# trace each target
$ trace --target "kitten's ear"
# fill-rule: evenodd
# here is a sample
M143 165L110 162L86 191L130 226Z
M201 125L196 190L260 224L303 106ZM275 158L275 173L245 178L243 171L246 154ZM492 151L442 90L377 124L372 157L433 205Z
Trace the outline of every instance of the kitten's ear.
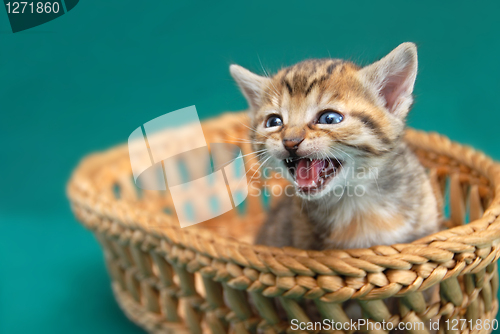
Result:
M263 91L264 86L270 79L266 77L259 76L242 67L234 64L230 66L230 72L232 76L237 83L248 102L251 109L254 110L258 110L261 106Z
M403 119L405 118L410 108L413 101L412 93L416 77L418 64L417 59L417 50L414 43L407 42L401 44L379 61L367 66L360 70L363 80L368 87L372 88L379 98L379 102L390 112Z

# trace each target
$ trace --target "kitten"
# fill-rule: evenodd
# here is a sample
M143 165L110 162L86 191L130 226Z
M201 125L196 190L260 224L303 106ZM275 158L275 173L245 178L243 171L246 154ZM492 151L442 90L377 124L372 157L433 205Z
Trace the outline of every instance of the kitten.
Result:
M284 198L272 211L257 236L256 243L277 247L290 246L304 249L359 248L409 242L438 231L438 206L428 177L423 167L404 141L405 120L413 102L412 93L417 72L417 53L414 43L403 43L379 61L362 68L350 62L337 59L317 59L307 60L281 70L272 77L259 76L237 65L231 65L230 71L249 103L252 130L250 134L254 150L265 150L270 164L281 169L294 186L297 194Z

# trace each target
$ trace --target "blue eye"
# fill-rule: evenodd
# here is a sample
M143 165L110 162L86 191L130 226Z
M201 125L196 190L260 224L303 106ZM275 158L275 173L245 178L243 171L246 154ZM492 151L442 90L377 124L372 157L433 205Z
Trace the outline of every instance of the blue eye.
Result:
M317 122L319 124L336 124L340 123L343 119L343 117L340 113L330 110L323 112L320 116Z
M266 122L266 128L273 127L281 126L283 125L283 121L282 120L279 116L273 115L268 118Z

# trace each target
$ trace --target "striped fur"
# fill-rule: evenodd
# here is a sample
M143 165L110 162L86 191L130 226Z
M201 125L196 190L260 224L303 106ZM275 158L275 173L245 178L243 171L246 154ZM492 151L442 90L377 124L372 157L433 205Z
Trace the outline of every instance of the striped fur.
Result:
M256 242L273 246L291 246L308 249L347 248L368 247L378 244L390 244L412 241L438 230L437 204L427 175L415 156L403 141L405 119L413 101L412 92L417 70L416 47L411 43L403 43L381 60L362 68L350 62L337 59L317 59L307 60L281 70L272 77L259 76L237 65L231 65L231 72L249 103L253 130L250 135L255 150L264 150L271 166L281 167L290 154L284 147L284 140L299 138L303 140L296 151L297 156L315 159L334 159L343 163L340 172L319 192L312 195L300 194L286 199L271 212L268 221L262 227ZM345 117L339 124L317 124L317 118L326 110L335 110ZM266 121L272 115L279 115L283 121L283 126L265 127ZM348 196L348 188L363 189L363 195ZM292 181L290 173L283 173ZM345 190L340 195L338 189Z

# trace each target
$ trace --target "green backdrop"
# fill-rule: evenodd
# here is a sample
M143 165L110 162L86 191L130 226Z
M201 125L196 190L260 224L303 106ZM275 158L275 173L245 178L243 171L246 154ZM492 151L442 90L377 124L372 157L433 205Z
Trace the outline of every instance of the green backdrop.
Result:
M306 2L302 1L218 1L170 1L82 0L70 13L41 26L15 34L11 32L5 12L0 13L0 111L1 118L0 263L0 333L137 333L142 331L126 319L114 301L98 244L72 217L65 195L65 184L78 161L88 153L124 142L136 127L164 113L194 104L203 119L224 111L245 109L247 105L228 74L228 65L235 62L262 74L259 59L270 72L308 57L343 57L365 64L382 56L403 41L414 41L418 44L420 68L415 90L416 102L409 120L410 126L443 133L455 140L471 145L498 159L500 155L497 140L500 117L499 13L500 3L463 1Z

